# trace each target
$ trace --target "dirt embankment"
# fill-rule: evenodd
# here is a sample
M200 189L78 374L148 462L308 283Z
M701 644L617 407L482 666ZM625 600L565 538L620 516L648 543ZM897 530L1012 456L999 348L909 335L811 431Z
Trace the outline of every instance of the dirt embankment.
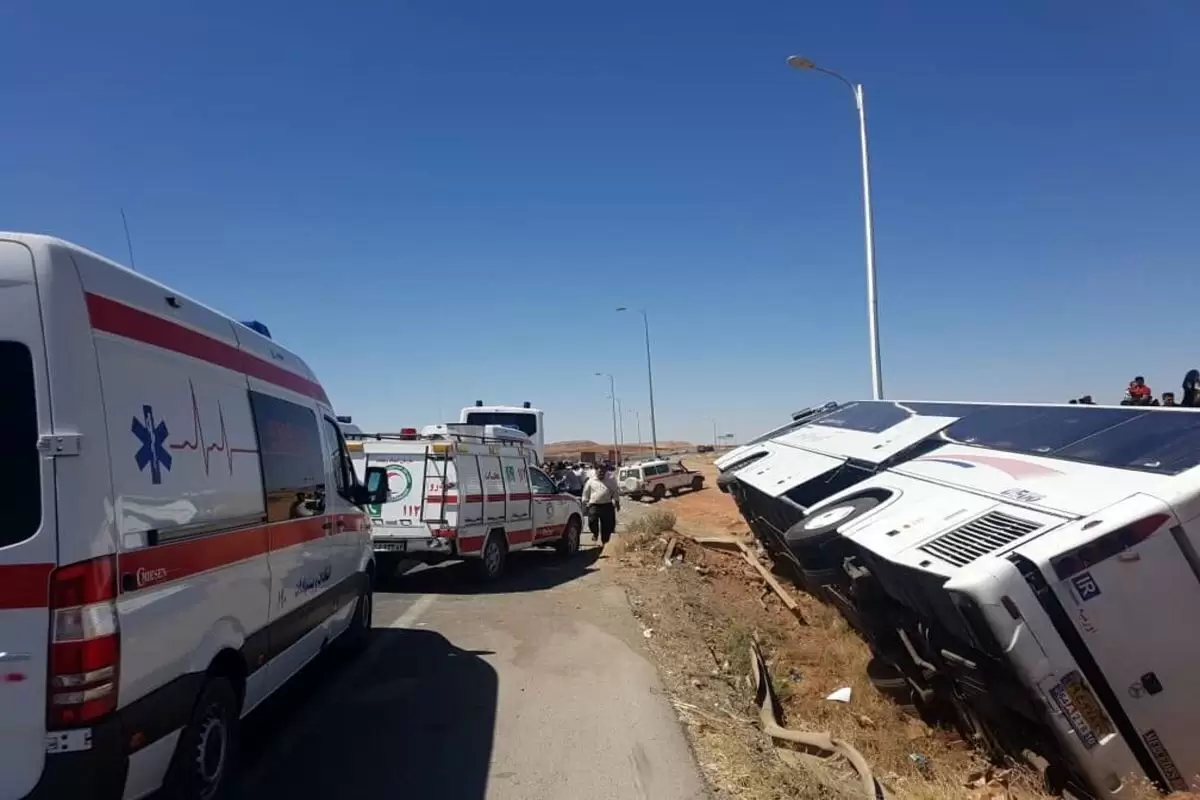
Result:
M1046 797L1037 791L1035 778L1018 770L999 770L985 762L953 732L932 728L875 690L865 674L870 650L835 611L782 579L799 604L806 624L801 624L766 586L758 573L737 555L706 548L685 540L676 545L671 567L663 564L667 536L630 536L616 539L607 566L628 591L633 610L648 631L647 643L691 738L699 760L717 796L762 799L806 797L853 798L861 796L846 765L790 767L760 731L749 679L748 642L758 641L765 655L790 728L811 731L827 731L857 748L896 797L923 800L1029 800ZM706 474L708 489L664 500L655 506L676 514L675 530L694 535L749 533L731 499L715 488L715 468L695 457L684 462ZM826 699L831 693L850 687L849 703Z
M613 448L611 444L598 443L591 440L570 440L546 444L545 453L548 459L577 457L580 452L606 453ZM652 443L625 442L622 446L622 451L626 458L641 457L649 457L652 451ZM693 450L696 445L681 441L659 441L658 446L660 452L668 453Z

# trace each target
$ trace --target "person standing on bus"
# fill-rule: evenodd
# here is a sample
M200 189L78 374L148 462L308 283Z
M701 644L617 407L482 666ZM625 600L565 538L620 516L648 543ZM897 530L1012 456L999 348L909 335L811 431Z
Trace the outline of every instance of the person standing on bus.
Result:
M620 507L619 488L615 480L602 464L596 467L595 473L584 485L581 498L588 517L588 526L594 542L598 537L602 544L607 544L616 527L616 513Z
M1195 407L1200 406L1200 370L1192 369L1186 373L1182 386L1183 392L1181 405L1187 407Z

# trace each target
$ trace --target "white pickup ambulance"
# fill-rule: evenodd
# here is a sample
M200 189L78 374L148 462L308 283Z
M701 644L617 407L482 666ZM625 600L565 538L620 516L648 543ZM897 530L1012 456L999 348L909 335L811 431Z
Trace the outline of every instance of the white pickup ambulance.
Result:
M161 789L163 798L194 800L218 796L228 782L241 718L335 640L362 643L370 630L374 563L364 506L387 497L386 471L363 472L370 491L356 477L326 393L304 362L272 340L260 324L243 324L82 248L45 236L0 233L0 468L6 497L0 529L0 798L142 798Z
M501 425L472 425L452 423L403 430L397 435L365 435L360 442L352 442L354 463L361 476L370 468L384 468L389 476L390 494L386 503L369 507L375 556L382 575L391 574L402 559L430 563L452 558L472 560L484 580L496 580L503 572L508 552L547 544L568 557L578 551L584 513L579 499L558 489L550 477L537 467L537 454L527 434Z

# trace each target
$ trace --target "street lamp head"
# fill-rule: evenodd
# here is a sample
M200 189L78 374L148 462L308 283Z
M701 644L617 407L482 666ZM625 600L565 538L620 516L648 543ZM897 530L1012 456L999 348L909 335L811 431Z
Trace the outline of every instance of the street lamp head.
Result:
M788 65L797 69L812 69L816 66L811 60L805 57L797 55L793 55L787 58Z

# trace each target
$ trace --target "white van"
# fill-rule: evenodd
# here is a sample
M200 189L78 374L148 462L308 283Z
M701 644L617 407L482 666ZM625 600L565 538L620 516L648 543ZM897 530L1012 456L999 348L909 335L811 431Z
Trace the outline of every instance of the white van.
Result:
M365 505L387 497L386 473L368 473L369 490L357 481L326 394L304 362L259 332L82 248L48 237L0 232L0 468L7 499L0 531L0 800L23 798L143 797L161 788L171 798L210 798L228 779L239 720L336 638L362 643L370 629L373 563Z
M508 553L532 547L553 547L568 558L578 552L585 509L579 499L558 489L550 477L536 467L536 453L528 435L506 426L450 423L402 430L399 435L375 434L351 443L355 467L362 472L371 463L386 470L393 490L385 504L369 506L376 560L381 578L392 575L403 560L435 564L448 558L462 558L472 563L483 580L496 580L503 574Z

